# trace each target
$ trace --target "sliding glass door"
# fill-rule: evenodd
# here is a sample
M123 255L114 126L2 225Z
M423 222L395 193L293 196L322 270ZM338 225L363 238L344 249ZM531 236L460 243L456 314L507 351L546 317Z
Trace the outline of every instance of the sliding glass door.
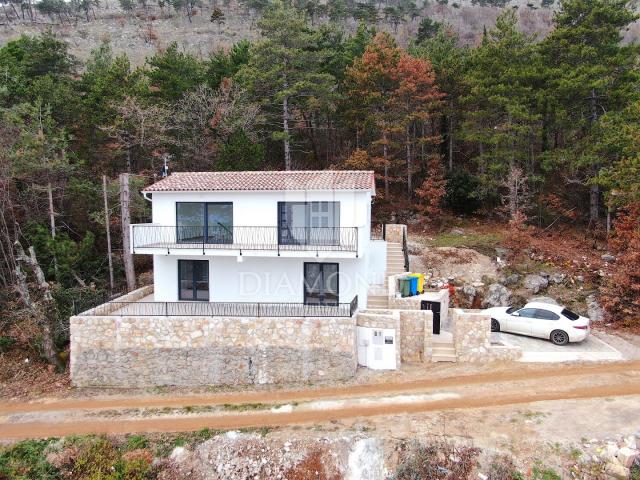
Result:
M176 202L176 213L177 237L178 243L194 243L227 244L233 243L233 204L229 202L206 203L196 202Z
M202 301L209 301L209 262L206 260L178 260L179 300Z
M280 245L338 245L340 241L340 202L278 202L278 236Z
M304 304L311 305L336 306L339 302L339 265L336 263L304 263Z

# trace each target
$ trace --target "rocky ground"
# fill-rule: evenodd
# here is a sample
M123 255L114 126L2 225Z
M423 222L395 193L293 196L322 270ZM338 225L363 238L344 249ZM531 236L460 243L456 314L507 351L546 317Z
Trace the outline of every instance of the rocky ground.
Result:
M615 257L601 247L594 249L589 240L566 233L558 235L532 231L522 241L523 245L509 245L509 240L489 226L467 223L462 227L455 227L442 232L413 232L409 234L410 270L427 273L430 285L436 287L447 283L455 285L456 293L453 305L465 308L485 308L497 306L522 305L528 301L535 300L562 304L588 317L597 324L604 320L604 313L598 302L598 288L601 282L615 266Z

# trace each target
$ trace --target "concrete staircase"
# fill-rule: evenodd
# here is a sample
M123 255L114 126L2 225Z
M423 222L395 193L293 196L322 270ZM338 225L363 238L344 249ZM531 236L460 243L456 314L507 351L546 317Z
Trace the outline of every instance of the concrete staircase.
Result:
M441 331L440 335L434 335L433 339L432 362L456 362L457 360L452 334L449 332Z
M405 272L404 265L404 256L401 243L395 243L387 242L387 260L386 273L384 279L384 283L383 287L371 287L368 294L367 304L367 308L382 309L388 308L388 276L403 273Z

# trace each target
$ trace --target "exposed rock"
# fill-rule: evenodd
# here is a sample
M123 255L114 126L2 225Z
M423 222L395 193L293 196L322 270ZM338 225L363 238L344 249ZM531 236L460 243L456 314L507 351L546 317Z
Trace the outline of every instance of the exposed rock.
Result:
M590 319L594 322L598 322L603 321L604 317L604 310L600 305L595 295L591 294L591 295L587 296L586 300L587 306L587 314Z
M548 280L550 276L549 272L541 271L537 274L544 278Z
M489 286L486 296L483 300L482 304L484 308L500 306L509 306L511 299L511 291L503 285L498 283L494 283Z
M497 257L502 258L500 259L505 259L509 256L510 252L510 250L506 248L502 247L496 247L495 249Z
M531 291L535 294L539 292L540 290L545 289L548 285L548 280L540 275L530 274L525 277L524 282L524 287Z
M629 469L617 463L610 462L606 464L605 468L605 472L608 476L608 478L613 479L624 480L628 479L630 474Z
M477 290L474 286L469 284L465 284L464 286L459 289L460 294L459 296L461 303L461 308L469 308L472 306L477 294Z
M617 459L623 467L629 468L633 466L634 462L640 454L639 450L632 449L628 447L623 447L618 450L617 455Z
M580 275L579 274L576 278L576 281L580 283L583 283L584 281L584 276Z
M519 283L521 277L518 273L514 273L509 275L504 279L503 284L508 286L513 285L515 285Z
M606 262L610 263L615 261L616 259L616 257L609 253L608 253L601 255L601 259Z
M535 302L548 304L555 305L559 305L557 301L554 299L550 297L542 296L538 296L540 297L534 297L529 299L528 302Z
M550 282L555 284L559 284L564 282L566 278L566 274L556 272L556 273L551 274L549 278Z

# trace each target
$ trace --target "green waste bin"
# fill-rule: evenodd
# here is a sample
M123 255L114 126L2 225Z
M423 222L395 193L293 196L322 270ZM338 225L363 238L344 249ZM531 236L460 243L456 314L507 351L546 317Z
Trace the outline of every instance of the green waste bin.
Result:
M398 284L401 297L407 297L411 296L411 280L409 277L403 276L398 279L399 284Z

